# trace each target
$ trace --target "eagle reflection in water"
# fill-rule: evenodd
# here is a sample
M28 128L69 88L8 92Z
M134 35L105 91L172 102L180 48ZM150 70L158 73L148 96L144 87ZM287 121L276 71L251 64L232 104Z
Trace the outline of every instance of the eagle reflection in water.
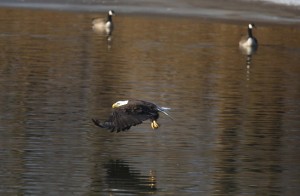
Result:
M109 190L107 191L130 193L153 193L157 190L156 185L156 179L155 172L151 171L150 169L149 174L150 175L143 175L137 170L130 167L127 162L120 160L110 160L109 163L105 164L104 167L106 170L106 185L107 183Z

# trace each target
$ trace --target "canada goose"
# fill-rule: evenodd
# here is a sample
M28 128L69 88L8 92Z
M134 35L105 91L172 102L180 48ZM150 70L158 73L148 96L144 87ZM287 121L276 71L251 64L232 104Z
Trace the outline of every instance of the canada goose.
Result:
M107 19L101 18L92 19L94 20L92 22L93 26L93 30L97 32L105 33L110 36L113 30L114 24L113 26L112 16L114 15L114 11L113 10L109 10L107 15Z
M253 27L254 27L256 26L252 23L251 22L248 26L248 36L242 37L239 43L239 46L243 48L252 47L256 47L258 46L258 42L256 38L253 36L252 31Z

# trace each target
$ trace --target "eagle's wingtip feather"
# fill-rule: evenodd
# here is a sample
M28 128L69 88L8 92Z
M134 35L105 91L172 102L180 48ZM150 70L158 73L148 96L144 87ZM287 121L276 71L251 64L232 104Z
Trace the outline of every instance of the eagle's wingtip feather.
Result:
M97 126L102 127L100 128L104 128L103 125L101 125L100 121L96 119L92 119L93 123Z

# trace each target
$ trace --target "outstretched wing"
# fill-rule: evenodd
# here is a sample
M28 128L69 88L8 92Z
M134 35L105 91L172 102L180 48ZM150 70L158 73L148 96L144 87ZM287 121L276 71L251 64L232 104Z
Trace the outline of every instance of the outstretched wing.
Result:
M92 24L103 23L103 25L106 21L106 19L102 18L95 18L92 20Z
M129 129L133 126L140 124L145 120L150 119L153 114L149 113L144 107L140 105L136 105L133 107L120 107L115 109L111 115L108 120L102 123L98 120L92 119L95 124L96 125L100 127L109 129L113 132L114 131L121 132L119 131L124 131Z

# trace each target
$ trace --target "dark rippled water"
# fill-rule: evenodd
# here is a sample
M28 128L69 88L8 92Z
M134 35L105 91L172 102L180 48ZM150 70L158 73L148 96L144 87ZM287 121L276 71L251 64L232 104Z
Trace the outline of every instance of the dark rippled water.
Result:
M251 57L247 57L239 51L237 44L241 35L245 33L245 24L227 23L190 18L131 15L119 15L115 17L116 28L111 38L92 32L91 19L98 15L89 13L45 11L0 8L0 102L0 195L297 195L300 190L300 158L298 154L300 147L300 63L300 29L296 26L257 24L258 28L254 32L260 43L258 51ZM174 120L162 115L159 121L162 126L156 131L151 130L149 123L134 127L130 131L116 134L94 127L90 118L106 119L111 111L111 103L130 97L147 100L172 109L170 113Z

